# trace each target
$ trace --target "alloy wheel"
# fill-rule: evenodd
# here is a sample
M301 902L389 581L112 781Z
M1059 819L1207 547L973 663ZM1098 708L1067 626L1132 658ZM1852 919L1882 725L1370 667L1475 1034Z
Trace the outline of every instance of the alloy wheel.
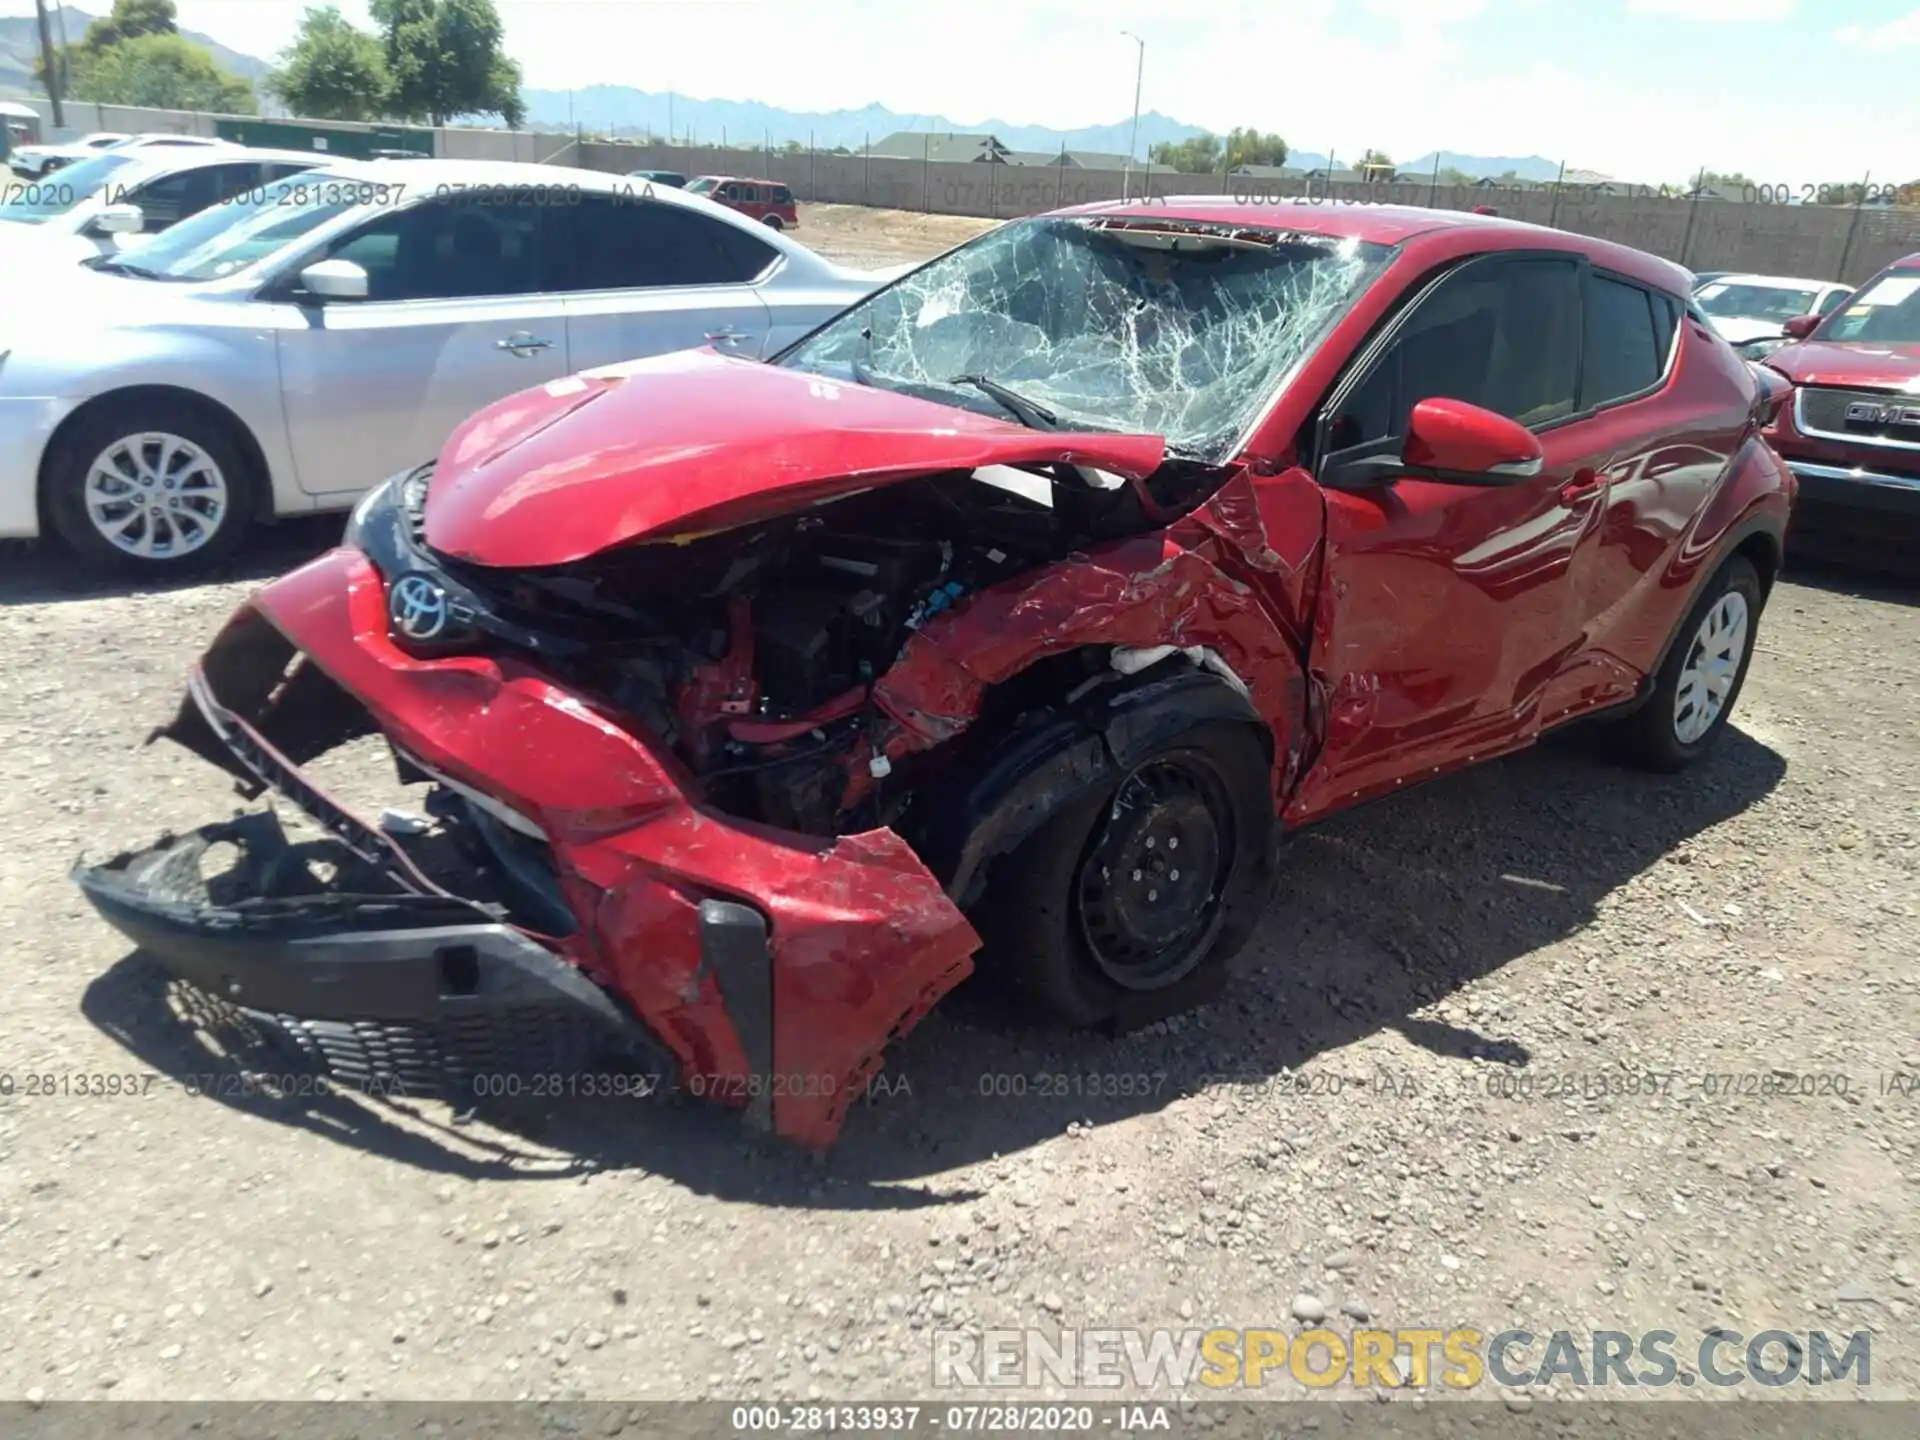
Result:
M88 468L85 483L86 511L96 531L119 551L137 558L152 560L178 559L202 549L219 531L229 508L228 484L219 466L202 448L183 437L163 432L145 432L123 436L104 449Z

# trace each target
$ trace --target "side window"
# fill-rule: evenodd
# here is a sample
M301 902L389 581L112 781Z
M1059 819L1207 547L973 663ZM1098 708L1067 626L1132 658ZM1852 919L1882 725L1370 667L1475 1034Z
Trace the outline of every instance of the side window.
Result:
M1642 287L1595 274L1590 280L1582 376L1582 407L1591 409L1649 389L1657 384L1665 366L1653 317L1653 297Z
M793 203L793 198L790 188L784 185L774 187L772 194L772 199L775 204L786 205Z
M370 301L472 298L538 292L547 288L540 219L547 208L461 201L429 202L383 214L331 244L326 257L351 261L367 271Z
M216 172L226 167L201 167L164 176L130 190L122 197L126 202L140 206L144 215L143 233L157 233L200 211L221 197ZM246 166L250 176L254 166Z
M1419 400L1442 397L1467 401L1532 426L1549 423L1575 412L1581 321L1579 269L1571 260L1530 258L1472 265L1446 279L1422 299L1393 344L1341 406L1332 424L1331 450L1343 451L1403 437L1409 412Z
M262 183L268 183L306 172L315 167L310 163L286 162L269 162L262 166Z
M1652 298L1657 351L1663 375L1671 357L1675 332L1678 326L1682 308L1681 303L1669 295L1653 293Z
M1828 292L1819 305L1815 313L1823 317L1831 313L1847 300L1852 292L1844 289L1837 289Z
M675 205L653 201L582 194L579 204L552 208L549 223L556 232L555 253L557 288L574 291L746 283L758 275L775 258L773 249L736 227Z

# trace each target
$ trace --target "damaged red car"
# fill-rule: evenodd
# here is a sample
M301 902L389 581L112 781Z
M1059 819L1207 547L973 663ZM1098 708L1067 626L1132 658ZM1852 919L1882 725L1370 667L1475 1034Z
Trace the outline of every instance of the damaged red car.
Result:
M889 1045L973 971L1041 1018L1123 1028L1215 995L1270 897L1282 833L1597 716L1645 763L1677 770L1712 747L1737 699L1786 534L1794 483L1759 435L1786 390L1758 378L1689 306L1686 272L1629 248L1499 219L1396 207L1256 206L1197 200L1083 208L1006 224L904 276L767 362L692 351L574 375L476 413L434 458L369 493L340 547L259 591L214 641L166 735L301 812L309 840L263 810L76 872L93 904L223 1023L250 1026L341 1077L484 1094L488 1076L652 1068L797 1143L827 1145ZM308 778L325 751L375 735L423 812L366 819Z

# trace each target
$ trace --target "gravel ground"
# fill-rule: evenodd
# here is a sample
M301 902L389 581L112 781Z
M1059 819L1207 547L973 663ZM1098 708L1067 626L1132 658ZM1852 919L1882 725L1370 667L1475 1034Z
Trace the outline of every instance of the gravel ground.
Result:
M1735 724L1708 765L1677 781L1612 768L1577 735L1341 818L1291 841L1282 889L1228 1000L1120 1041L1015 1032L962 992L907 1040L824 1163L744 1138L728 1117L696 1105L586 1104L501 1125L456 1123L436 1106L187 1094L180 1079L220 1068L162 1016L153 975L66 880L70 861L224 814L238 803L212 770L172 747L138 744L176 702L184 670L249 586L331 542L337 520L284 528L223 582L141 595L78 586L55 555L0 548L0 933L8 975L0 1038L0 1398L926 1398L935 1328L1373 1325L1678 1332L1683 1386L1702 1331L1870 1331L1874 1396L1915 1396L1920 1104L1894 1077L1920 1075L1920 732L1920 594L1841 573L1788 577L1775 593ZM884 217L860 227L810 206L803 236L842 259L901 258ZM28 1076L158 1075L140 1098L27 1095ZM1666 1073L1665 1094L1603 1093L1581 1077ZM1570 1392L1564 1379L1507 1400L1515 1408ZM925 230L921 252L962 237Z

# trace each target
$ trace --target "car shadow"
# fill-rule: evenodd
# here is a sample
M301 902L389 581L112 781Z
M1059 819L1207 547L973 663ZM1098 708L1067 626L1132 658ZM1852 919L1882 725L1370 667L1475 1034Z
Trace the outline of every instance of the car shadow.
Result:
M885 1068L853 1104L839 1145L823 1158L744 1133L734 1115L696 1102L582 1102L485 1116L486 1125L459 1125L399 1099L325 1094L278 1099L219 1084L209 1099L423 1169L476 1178L555 1178L639 1168L716 1197L809 1208L907 1208L963 1202L972 1192L930 1182L945 1170L1026 1149L1073 1126L1105 1126L1154 1112L1221 1079L1259 1083L1383 1030L1441 1058L1525 1065L1531 1054L1488 1013L1471 1028L1416 1014L1484 976L1590 925L1607 895L1706 830L1748 809L1777 787L1787 768L1781 755L1735 727L1702 764L1678 779L1625 770L1598 756L1589 731L1551 737L1539 747L1342 815L1291 838L1283 852L1276 897L1224 996L1199 1012L1119 1037L1023 1028L1004 1019L991 999L965 985L887 1056ZM167 1011L158 969L136 952L95 982L82 1001L88 1018L154 1070L178 1078L219 1072L219 1065Z
M70 552L51 542L0 541L0 606L61 603L146 594L162 594L212 584L268 580L295 568L339 543L346 516L333 513L298 517L259 527L240 552L223 564L203 572L167 579L90 572L79 566Z

